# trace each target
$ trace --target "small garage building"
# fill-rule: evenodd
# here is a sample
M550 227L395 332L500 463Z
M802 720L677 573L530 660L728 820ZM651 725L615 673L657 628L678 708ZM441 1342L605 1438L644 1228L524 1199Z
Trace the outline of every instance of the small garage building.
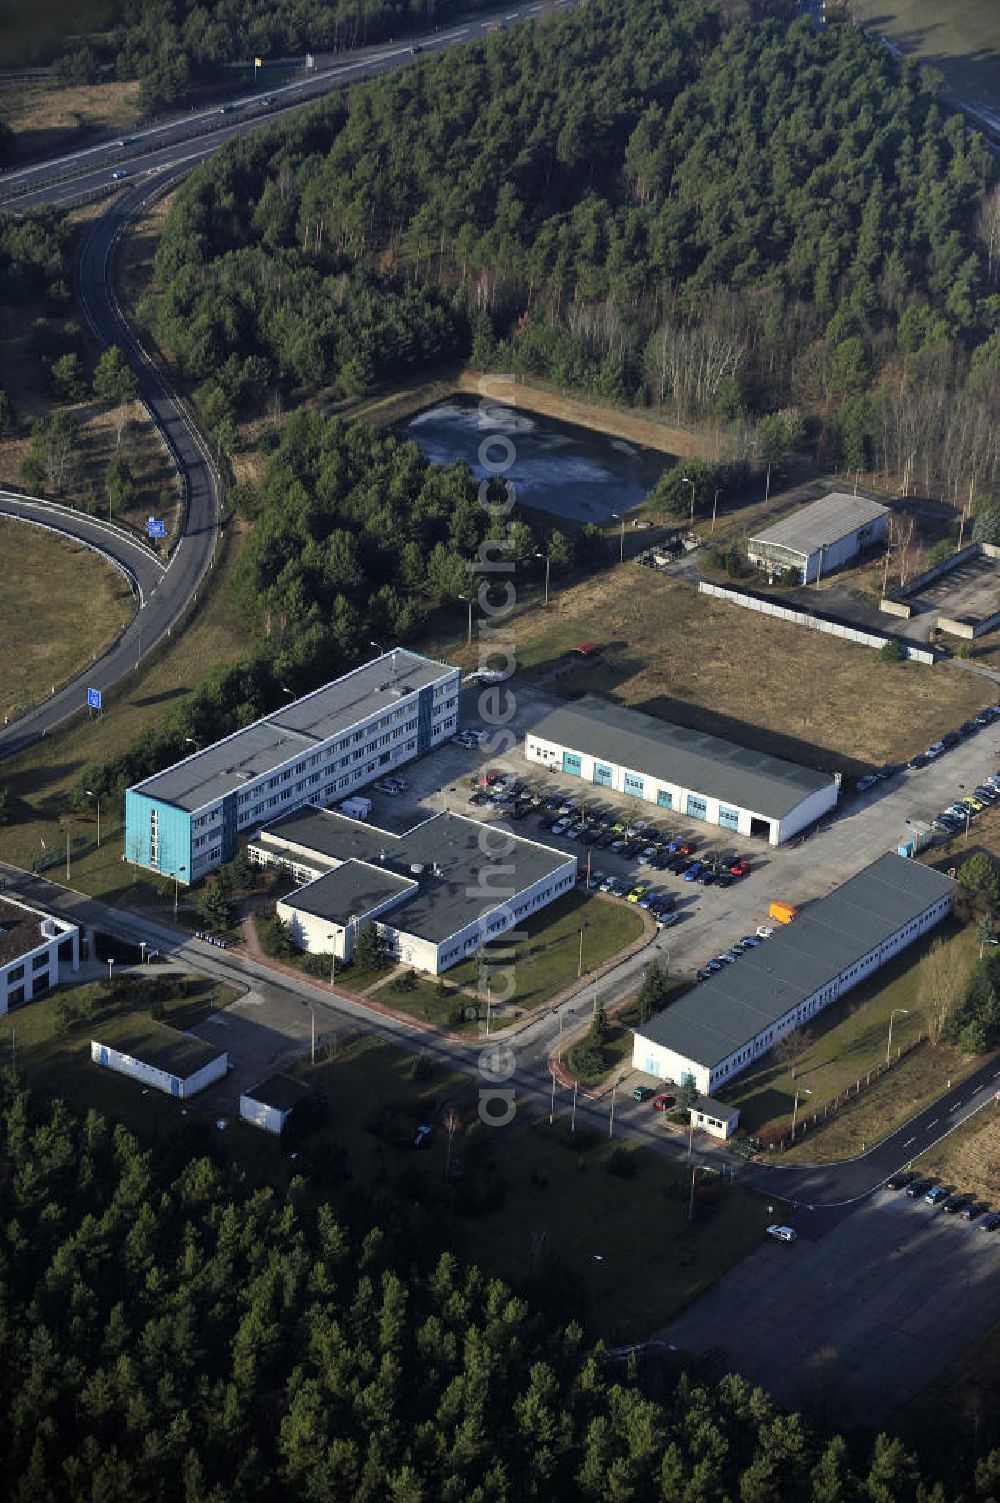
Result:
M306 1085L286 1075L275 1074L241 1095L239 1106L240 1117L252 1125L275 1135L281 1135L295 1107L310 1093Z
M646 1022L634 1037L633 1066L651 1076L680 1083L691 1082L708 1096L736 1078L787 1034L800 1027L945 918L951 910L956 884L947 876L915 860L887 853L822 899L810 904L796 919Z
M150 1020L136 1019L132 1027L123 1031L116 1030L112 1038L91 1041L91 1056L94 1063L130 1077L143 1085L163 1092L179 1100L187 1100L227 1074L228 1054L190 1034Z
M686 727L590 696L552 711L525 735L526 760L610 791L631 795L666 811L673 811L749 836L755 834L778 846L836 806L839 786L834 776Z
M890 512L888 508L863 496L834 492L788 514L772 526L746 541L749 561L767 570L770 578L787 569L797 570L802 584L811 583L886 540Z

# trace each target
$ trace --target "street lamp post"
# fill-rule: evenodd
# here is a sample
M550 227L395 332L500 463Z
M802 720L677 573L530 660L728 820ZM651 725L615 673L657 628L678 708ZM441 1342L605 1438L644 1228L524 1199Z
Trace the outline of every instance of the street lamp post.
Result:
M609 1120L609 1139L613 1136L614 1113L617 1088L616 1083L612 1091Z
M621 524L620 539L620 562L624 562L624 550L625 520L624 515L613 512L610 514L616 519L620 520Z
M66 825L66 881L69 882L71 869L71 838L72 820L67 818Z
M100 848L101 840L100 815L100 797L91 790L86 790L87 796L95 799L96 803L97 825L97 838L96 840L97 848Z
M890 1062L893 1024L895 1015L909 1015L909 1009L898 1008L892 1010L890 1014L887 1046L886 1061L887 1067Z
M808 1095L813 1093L810 1088L801 1087L796 1090L793 1108L791 1131L791 1137L794 1145L797 1113L800 1095Z
M696 487L695 482L688 477L682 477L682 482L690 486L691 490L690 524L693 528L694 518L694 513L696 493Z
M554 1068L551 1072L551 1087L550 1106L549 1125L552 1126L554 1119L554 1105L555 1099L556 1077Z
M192 737L184 737L185 744L192 744L197 752L201 751L201 747L198 741Z
M574 1081L571 1120L571 1133L575 1133L575 1122L578 1087L578 1081Z
M109 958L107 963L109 972L109 985L112 984L113 973L113 969L115 962L113 958Z
M146 962L146 951L148 946L148 942L140 941L141 963L144 966Z
M469 645L472 645L473 629L473 603L471 598L459 593L457 598L465 602L468 607L468 631L467 640Z
M583 964L583 951L584 927L581 925L579 932L579 944L578 967L578 979L582 978Z
M721 492L721 487L716 489L714 494L711 527L711 532L714 534L716 524L716 520L718 499Z
M549 555L539 552L535 552L534 558L543 559L545 563L545 580L544 603L547 607L549 603L550 559ZM470 621L471 619L471 606L470 608Z
M335 936L331 934L328 937L330 943L331 951L330 985L333 986L335 982L335 962L336 958L335 951Z
M175 873L175 886L173 912L174 921L177 922L178 913L180 873L186 871L186 865L180 865Z

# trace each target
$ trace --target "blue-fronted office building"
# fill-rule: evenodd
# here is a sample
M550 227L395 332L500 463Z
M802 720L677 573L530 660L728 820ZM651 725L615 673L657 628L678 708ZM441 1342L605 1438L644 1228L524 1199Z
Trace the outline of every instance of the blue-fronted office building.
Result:
M234 856L240 835L304 804L325 805L345 797L443 742L457 731L459 709L460 669L398 648L295 701L130 788L126 794L125 860L189 884Z

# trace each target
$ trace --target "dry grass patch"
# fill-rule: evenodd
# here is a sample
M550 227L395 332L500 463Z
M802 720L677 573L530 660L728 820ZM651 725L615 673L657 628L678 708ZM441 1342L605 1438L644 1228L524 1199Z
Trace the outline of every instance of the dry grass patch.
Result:
M14 153L18 160L45 155L62 146L69 147L77 143L74 139L90 131L132 128L140 118L138 82L110 82L87 85L69 85L46 81L0 84L0 119L15 134Z
M920 1169L988 1202L994 1207L1000 1207L1000 1108L994 1103L984 1108L937 1144L916 1162Z
M29 525L4 518L0 520L0 578L19 581L17 591L0 591L0 639L4 644L4 662L0 680L4 716L38 702L54 686L60 686L96 654L100 653L135 612L133 595L123 576L91 550Z
M905 760L941 733L996 699L995 686L979 675L955 672L942 666L883 663L876 652L699 595L690 584L627 564L554 594L552 605L527 611L517 622L517 654L520 665L532 678L545 679L577 641L596 638L602 645L601 658L559 677L557 687L562 694L598 693L663 717L826 770L856 772L868 765Z
M9 792L11 822L0 830L0 858L28 868L39 855L43 839L48 850L58 849L65 839L59 821L68 811L70 789L86 763L105 760L127 747L135 736L183 703L214 668L247 659L255 645L232 599L229 583L240 540L238 531L216 555L216 563L201 591L194 613L150 658L144 658L141 671L105 697L104 718L89 721L83 714L58 734L3 762L0 779ZM102 811L109 821L122 816L121 808ZM117 856L121 855L121 836L117 836Z

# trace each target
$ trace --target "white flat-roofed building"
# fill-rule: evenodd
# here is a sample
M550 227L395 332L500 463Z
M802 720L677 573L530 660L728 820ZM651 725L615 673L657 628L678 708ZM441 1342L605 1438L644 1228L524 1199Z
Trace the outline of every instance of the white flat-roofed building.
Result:
M460 669L397 648L131 787L126 794L125 859L189 885L234 856L240 834L305 804L324 805L343 798L446 741L456 731L459 711Z
M594 785L749 836L758 836L777 846L835 807L839 793L836 777L590 695L550 712L524 736L527 760Z
M91 1056L94 1063L180 1100L187 1100L227 1074L228 1054L192 1035L145 1018L134 1018L126 1028L116 1028L111 1035L91 1041Z
M750 562L766 569L770 577L788 569L797 570L802 584L811 583L849 562L860 554L885 541L890 513L888 508L866 497L834 492L788 514L773 525L747 540L747 555Z
M743 1072L787 1034L802 1026L943 920L951 911L956 885L951 878L915 860L888 852L822 899L808 905L792 922L678 999L636 1030L632 1064L650 1076L683 1084L690 1080L704 1096L711 1096Z
M294 942L305 950L350 960L361 927L375 921L397 961L436 975L453 966L574 887L578 870L576 857L497 827L453 813L435 814L400 836L332 811L305 808L256 833L246 849L252 863L284 869L304 885L277 902L277 915L288 924Z
M30 1001L58 984L70 972L78 972L80 957L80 932L77 925L33 907L11 897L0 898L0 1014L5 1014L9 1008Z

